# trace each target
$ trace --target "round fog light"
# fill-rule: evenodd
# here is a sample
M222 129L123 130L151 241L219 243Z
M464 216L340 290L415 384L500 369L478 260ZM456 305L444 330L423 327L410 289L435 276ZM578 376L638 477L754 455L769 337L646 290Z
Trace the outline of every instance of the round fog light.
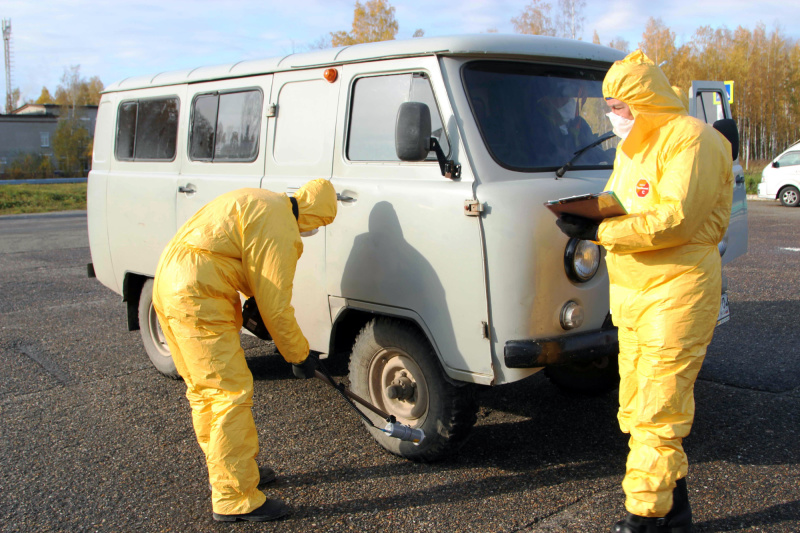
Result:
M584 319L584 311L580 305L573 301L568 301L563 307L561 312L560 321L562 328L566 330L572 329L582 326Z

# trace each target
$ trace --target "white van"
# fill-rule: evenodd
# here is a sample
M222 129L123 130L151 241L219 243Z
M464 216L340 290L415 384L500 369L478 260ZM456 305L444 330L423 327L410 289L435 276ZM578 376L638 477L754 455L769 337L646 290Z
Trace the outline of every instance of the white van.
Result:
M758 197L768 199L779 199L782 205L789 207L797 207L800 203L800 141L783 152L764 168L761 181L758 187Z
M578 41L528 36L479 35L382 42L128 79L107 87L100 103L88 191L88 217L93 269L99 281L120 294L128 307L128 329L141 328L145 348L158 371L177 377L151 305L151 280L161 251L180 226L204 204L228 190L255 186L289 194L312 178L329 178L338 192L339 212L335 222L305 240L293 288L296 316L313 349L332 358L349 358L350 388L408 425L424 428L426 438L419 447L372 431L375 439L392 452L411 459L434 460L445 456L464 441L476 419L476 389L518 381L542 369L560 387L587 392L605 391L617 386L617 340L609 313L608 284L602 249L590 242L567 239L556 227L554 215L542 205L546 200L602 190L611 172L616 141L612 139L574 155L610 131L600 85L612 62L624 56L619 51ZM747 221L743 173L737 159L732 224L720 248L725 263L746 252ZM691 112L709 122L731 118L722 83L701 82L692 87Z

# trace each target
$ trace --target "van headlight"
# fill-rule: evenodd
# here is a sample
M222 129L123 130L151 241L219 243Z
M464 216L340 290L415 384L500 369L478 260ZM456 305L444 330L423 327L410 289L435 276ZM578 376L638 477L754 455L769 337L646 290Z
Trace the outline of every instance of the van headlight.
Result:
M601 253L599 245L591 241L575 239L573 238L568 241L565 252L564 262L566 274L570 280L581 283L586 282L593 278L599 269Z

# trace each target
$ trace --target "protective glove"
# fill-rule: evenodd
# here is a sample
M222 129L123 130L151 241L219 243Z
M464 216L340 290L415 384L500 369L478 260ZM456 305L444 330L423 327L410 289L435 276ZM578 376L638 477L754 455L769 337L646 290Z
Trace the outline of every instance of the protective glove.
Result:
M292 365L292 371L295 377L302 379L308 379L314 377L318 364L318 360L316 355L309 353L308 357L301 363L295 364Z
M578 239L596 241L599 224L587 218L569 214L562 214L556 222L560 230L569 237Z

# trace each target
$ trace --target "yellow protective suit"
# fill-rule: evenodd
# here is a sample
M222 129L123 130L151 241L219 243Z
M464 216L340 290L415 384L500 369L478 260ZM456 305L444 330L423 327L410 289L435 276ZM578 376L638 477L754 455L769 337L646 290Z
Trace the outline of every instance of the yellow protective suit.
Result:
M290 199L285 195L258 189L241 189L223 195L207 204L183 225L162 253L154 280L153 303L178 371L185 381L197 438L206 458L212 490L213 512L220 514L245 514L261 506L267 497L257 488L259 476L255 458L258 452L257 434L251 411L253 390L253 381L240 344L242 313L240 294L255 296L262 318L282 356L290 363L301 363L308 356L309 346L295 319L291 299L296 263L302 252L300 233L332 222L337 210L335 190L328 180L321 179L308 182L295 194L300 216L295 220Z
M603 96L627 103L636 120L628 137L618 146L613 173L605 189L614 190L630 214L605 220L599 225L598 242L606 248L612 318L619 331L620 406L618 417L622 431L630 434L630 450L623 484L628 512L644 517L665 516L672 506L672 493L676 480L686 476L688 466L681 440L689 434L694 414L693 386L714 330L721 294L721 265L717 245L723 237L729 221L733 188L733 178L730 143L712 127L690 116L680 97L673 91L663 73L639 50L612 65L603 83Z

